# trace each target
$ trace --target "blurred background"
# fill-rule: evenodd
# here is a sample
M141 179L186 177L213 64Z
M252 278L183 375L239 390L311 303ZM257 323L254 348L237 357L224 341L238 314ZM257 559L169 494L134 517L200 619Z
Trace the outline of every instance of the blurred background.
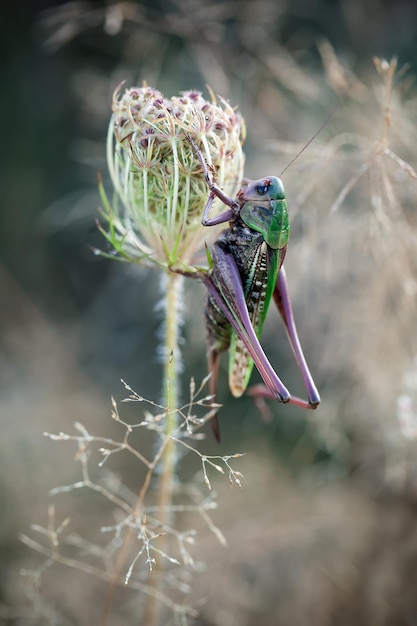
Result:
M417 294L416 132L417 6L413 0L302 0L83 2L15 1L0 8L1 98L0 327L0 581L1 619L4 624L95 624L104 598L104 584L56 564L50 576L29 584L21 569L36 568L43 559L18 541L33 523L46 525L50 489L79 479L74 447L45 439L43 432L71 432L77 419L96 435L117 437L117 427L110 419L110 396L125 397L121 377L139 393L158 402L162 386L158 352L161 288L154 272L113 262L93 255L92 247L106 248L95 224L98 214L97 170L110 190L105 159L105 141L113 91L123 79L129 86L147 81L169 97L189 88L208 94L206 84L239 108L247 122L246 175L251 178L280 173L327 120L322 131L283 175L293 230L286 265L301 342L322 397L322 406L311 415L289 406L271 405L271 421L264 422L249 399L231 399L224 360L219 391L222 442L220 448L209 434L201 449L212 454L247 453L235 466L245 475L243 492L214 477L219 506L214 518L230 544L225 549L201 528L193 554L207 568L192 580L191 602L201 615L192 623L208 625L344 624L409 625L417 622L417 487L417 360L416 298ZM200 381L206 373L203 289L192 283L187 285L183 335L184 398L192 375ZM268 316L262 341L278 374L297 396L304 390L276 310ZM82 492L53 498L60 522L68 515L80 533L98 529L107 513ZM116 599L110 624L129 623L137 613L137 596L119 594ZM121 455L112 461L111 470L137 492L137 466ZM188 459L180 468L185 481L198 470L198 461ZM392 65L373 62L373 56L399 60L394 78ZM130 406L130 419L140 421L141 414Z

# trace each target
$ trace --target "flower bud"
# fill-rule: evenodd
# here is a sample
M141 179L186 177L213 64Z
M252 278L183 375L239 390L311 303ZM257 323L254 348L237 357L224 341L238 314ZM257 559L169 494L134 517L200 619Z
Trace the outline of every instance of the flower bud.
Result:
M144 84L141 88L128 88L120 98L118 88L113 96L113 113L108 131L107 154L110 173L119 201L111 208L107 205L105 215L109 222L111 235L107 236L118 252L133 261L143 261L168 268L180 263L187 265L208 236L208 230L201 225L202 213L209 194L208 185L192 143L198 147L214 175L215 182L230 196L234 196L241 185L244 159L242 148L244 137L244 119L224 99L206 101L198 91L183 92L180 96L167 99L157 90ZM218 201L213 208L212 216L224 209Z

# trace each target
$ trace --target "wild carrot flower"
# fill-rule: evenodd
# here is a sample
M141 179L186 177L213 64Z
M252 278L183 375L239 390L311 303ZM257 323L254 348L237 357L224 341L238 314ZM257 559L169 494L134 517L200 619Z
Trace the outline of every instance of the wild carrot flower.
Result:
M183 274L193 274L201 278L201 271L191 265L195 253L202 245L210 229L204 229L201 223L204 207L208 197L208 186L195 147L200 150L217 184L229 195L234 195L240 186L243 170L242 144L244 137L243 118L224 99L206 101L198 91L188 91L170 99L145 84L140 88L129 88L120 97L118 88L113 96L113 113L109 127L107 145L108 164L115 191L115 200L111 208L100 183L104 217L108 223L108 231L101 230L120 258L133 262L143 262L165 270L162 288L164 319L163 343L159 349L163 364L165 382L162 403L165 409L161 430L166 438L160 452L160 469L156 516L163 535L172 524L172 511L171 506L177 462L176 439L181 433L182 427L179 410L179 376L181 368L180 341ZM162 573L164 563L154 563L149 582L150 593L145 611L145 623L156 623L158 591L163 583ZM166 537L159 542L158 554L166 554ZM142 510L142 496L139 495L135 513Z
M202 211L208 196L207 184L190 140L196 144L215 173L216 182L228 195L234 195L241 183L244 159L242 149L244 134L244 122L239 113L221 97L218 103L212 93L212 101L206 101L198 91L188 91L169 99L157 90L146 85L127 89L119 96L120 87L115 91L113 99L113 113L108 131L107 152L108 163L117 198L112 208L103 194L104 214L110 227L106 237L121 256L131 261L142 261L167 268L180 264L187 265L206 237L208 232L201 224Z

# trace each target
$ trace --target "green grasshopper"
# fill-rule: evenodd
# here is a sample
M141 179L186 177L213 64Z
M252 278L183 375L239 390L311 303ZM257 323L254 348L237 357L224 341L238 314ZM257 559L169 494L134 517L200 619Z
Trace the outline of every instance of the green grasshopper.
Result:
M320 402L320 397L303 354L294 320L283 263L288 243L290 230L285 192L281 180L273 175L255 181L245 180L235 199L228 196L215 184L201 152L192 142L205 176L209 189L209 196L203 213L202 224L208 227L228 222L230 226L220 233L214 244L210 260L211 270L201 278L208 290L206 317L208 340L208 368L212 375L210 381L210 392L216 397L220 353L229 349L229 384L232 394L239 398L247 388L254 363L265 384L252 387L248 391L261 406L265 397L285 403L289 403L308 409L315 409ZM275 372L261 346L259 340L271 298L274 299L283 320L291 346L306 388L307 400L292 396ZM218 216L210 218L209 214L215 198L220 199L228 208ZM220 436L217 414L212 421L214 435L218 441Z

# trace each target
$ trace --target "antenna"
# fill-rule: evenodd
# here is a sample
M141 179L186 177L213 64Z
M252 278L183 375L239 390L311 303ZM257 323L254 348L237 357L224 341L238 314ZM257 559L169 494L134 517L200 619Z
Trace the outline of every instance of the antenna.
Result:
M297 153L280 173L280 178L289 168L318 136L341 105L342 99L340 98L338 102L328 114L322 124L319 128L312 136L299 152Z

